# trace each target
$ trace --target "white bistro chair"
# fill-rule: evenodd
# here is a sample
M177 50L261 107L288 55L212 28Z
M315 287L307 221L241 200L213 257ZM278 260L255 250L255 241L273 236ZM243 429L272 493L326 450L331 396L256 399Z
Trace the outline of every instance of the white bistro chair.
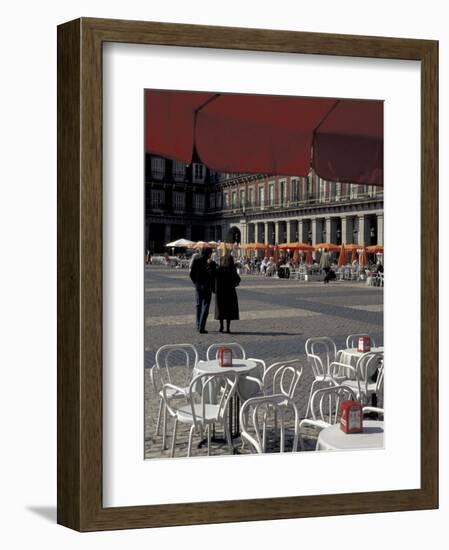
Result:
M211 426L215 424L222 425L231 455L233 451L231 436L227 420L227 413L230 400L236 390L237 374L230 372L225 374L201 374L192 380L183 401L172 396L183 389L169 383L164 385L162 390L164 402L169 413L174 419L174 424L171 451L171 457L174 457L178 422L191 425L189 434L187 456L191 456L192 437L195 432L202 437L205 431L207 433L208 455L211 455ZM221 388L218 403L210 403L211 388L216 388L218 384Z
M245 386L240 393L247 392L242 401L252 398L259 397L267 397L275 395L279 396L282 395L286 398L285 402L287 405L289 399L296 403L296 395L298 386L303 373L303 363L297 359L283 361L274 363L267 368L264 373L261 380L249 375L246 376L245 381L246 385L252 382L253 386ZM276 429L277 427L276 412L274 416ZM278 407L282 406L282 402L278 400Z
M340 383L351 388L355 393L358 399L364 404L369 403L371 396L374 395L378 396L383 392L384 372L384 356L383 352L367 352L359 358L355 367L348 365L345 366L348 378L340 381ZM332 368L338 368L338 364L334 364Z
M302 444L302 440L304 428L313 428L319 432L323 429L337 423L340 418L340 406L343 401L348 400L355 400L356 396L352 389L346 386L341 385L339 386L327 387L316 390L312 397L310 407L312 418L306 418L301 421L299 425L299 431L300 445Z
M336 378L331 377L331 365L339 362L341 351L337 351L336 343L329 337L312 337L307 340L305 344L305 349L308 362L313 371L314 379L311 385L306 413L304 417L308 418L313 393L319 385L324 386L339 385L338 377L340 374L338 370L333 371Z
M282 454L285 450L285 427L287 423L293 421L293 435L292 452L296 452L298 447L298 437L299 415L298 410L294 402L289 398L282 394L256 397L248 399L243 405L240 411L241 434L242 442L247 442L256 453L261 454L266 452L267 430L267 426L269 422L269 418L273 416L275 432L277 432L278 420L280 425L280 451Z
M190 383L193 377L193 370L198 362L198 353L195 347L191 344L169 344L161 346L156 352L155 363L150 371L150 378L155 393L159 398L159 406L156 426L155 437L159 436L160 432L161 416L163 425L162 444L162 448L166 449L166 434L167 412L165 408L162 393L163 386L167 383L171 384L175 381L172 376L172 368L182 367L176 376L177 386L177 391L173 390L171 397L177 399L184 397L188 391Z

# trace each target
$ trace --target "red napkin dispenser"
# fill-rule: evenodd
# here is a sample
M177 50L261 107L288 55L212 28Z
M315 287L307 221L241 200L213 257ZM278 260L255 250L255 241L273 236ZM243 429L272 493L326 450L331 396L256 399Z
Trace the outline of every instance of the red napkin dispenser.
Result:
M369 336L360 336L358 340L358 351L361 352L365 353L370 351L371 347L371 341Z
M217 354L218 362L220 367L232 367L233 362L232 349L225 347L220 347Z
M350 400L342 401L340 410L341 412L340 427L343 432L350 434L355 433L359 433L363 432L363 417L362 406L359 401Z

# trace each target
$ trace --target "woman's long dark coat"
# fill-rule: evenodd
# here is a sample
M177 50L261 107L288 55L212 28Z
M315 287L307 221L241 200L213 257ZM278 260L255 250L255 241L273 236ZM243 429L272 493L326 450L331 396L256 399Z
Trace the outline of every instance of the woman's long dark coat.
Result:
M217 268L215 275L215 320L239 320L239 309L236 288L240 282L240 278L235 268L225 267L221 266Z

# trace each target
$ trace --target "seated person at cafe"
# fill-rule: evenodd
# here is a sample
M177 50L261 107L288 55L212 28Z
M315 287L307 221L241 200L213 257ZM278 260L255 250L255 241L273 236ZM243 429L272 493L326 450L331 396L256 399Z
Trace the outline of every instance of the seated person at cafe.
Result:
M336 279L336 275L334 270L328 267L325 267L323 270L326 274L324 278L324 283L327 284L328 284L330 280L332 280Z

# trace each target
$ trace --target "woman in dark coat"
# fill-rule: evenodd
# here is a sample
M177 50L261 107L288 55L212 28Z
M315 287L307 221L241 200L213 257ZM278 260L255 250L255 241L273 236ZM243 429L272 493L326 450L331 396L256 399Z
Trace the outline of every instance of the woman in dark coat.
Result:
M223 321L226 320L226 332L230 334L230 328L231 320L239 320L239 309L236 288L240 282L240 278L235 267L233 257L229 254L221 258L220 265L216 270L215 275L215 319L220 321L220 332L224 331Z

